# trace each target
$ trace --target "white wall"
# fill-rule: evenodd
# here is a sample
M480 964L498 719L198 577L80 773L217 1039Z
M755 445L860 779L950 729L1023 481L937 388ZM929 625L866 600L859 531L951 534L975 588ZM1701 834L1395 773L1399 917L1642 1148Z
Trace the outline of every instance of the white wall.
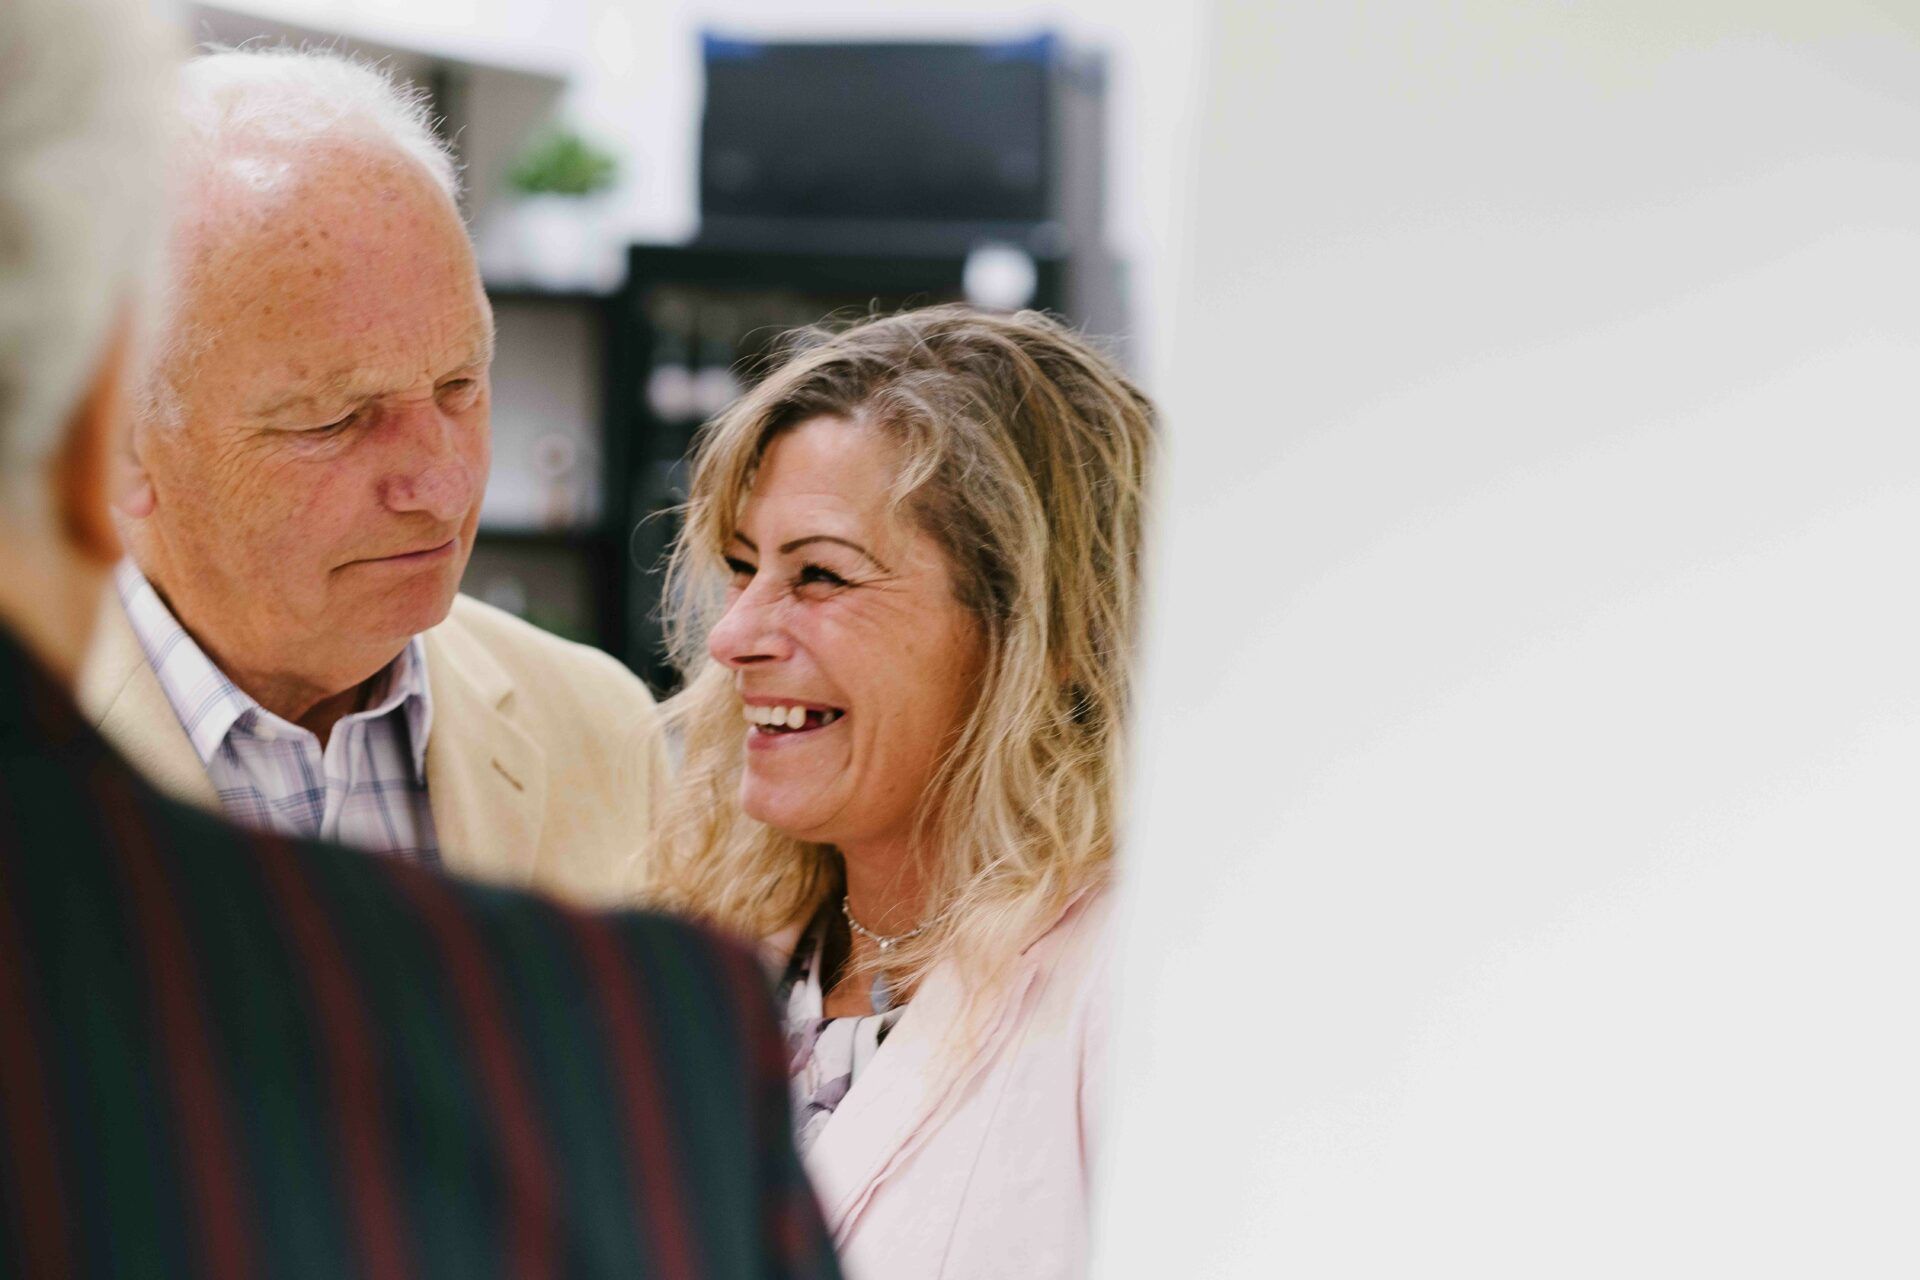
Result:
M1175 233L1193 248L1172 309L1169 447L1127 895L1130 942L1100 1251L1102 1276L1881 1275L1914 1272L1920 1060L1913 1014L1920 649L1913 566L1920 539L1920 32L1911 6L1699 0L1413 5L1362 2L1341 6L1209 4L1196 184Z

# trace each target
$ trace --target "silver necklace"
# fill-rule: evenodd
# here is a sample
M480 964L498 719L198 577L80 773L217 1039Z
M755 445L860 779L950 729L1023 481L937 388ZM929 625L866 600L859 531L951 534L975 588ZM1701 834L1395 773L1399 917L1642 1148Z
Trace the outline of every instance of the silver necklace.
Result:
M924 922L912 930L904 933L889 936L876 933L861 925L851 912L849 896L843 895L842 907L843 915L852 930L875 944L883 955L889 952L896 946L923 934L938 918Z

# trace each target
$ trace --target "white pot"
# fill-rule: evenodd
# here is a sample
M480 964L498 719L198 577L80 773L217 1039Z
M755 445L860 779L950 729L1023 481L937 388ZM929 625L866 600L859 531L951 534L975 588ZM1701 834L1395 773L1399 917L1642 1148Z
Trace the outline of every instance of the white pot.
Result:
M601 202L595 199L554 195L538 195L520 198L509 214L510 241L519 276L529 283L551 289L593 288L599 282L603 243Z

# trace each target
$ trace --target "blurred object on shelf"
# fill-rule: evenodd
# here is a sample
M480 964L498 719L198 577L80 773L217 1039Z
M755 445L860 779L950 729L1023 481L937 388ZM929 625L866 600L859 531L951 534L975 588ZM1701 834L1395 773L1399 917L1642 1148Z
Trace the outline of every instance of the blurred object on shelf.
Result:
M1018 246L1001 242L984 242L968 252L963 273L963 290L967 301L981 308L1010 311L1025 307L1033 300L1038 283L1037 268L1031 255Z
M489 270L497 276L556 290L609 288L618 282L619 250L605 196L617 181L618 163L614 155L569 130L549 130L515 160L508 173L508 184L516 197L489 220L488 235L502 242L489 257Z
M509 183L522 196L543 195L585 197L611 190L617 180L618 162L612 153L589 142L577 133L567 130L553 130L542 137L516 159L509 172Z
M624 497L610 509L607 476L617 474L625 486L624 412L610 407L628 398L625 367L610 354L632 346L619 336L622 295L493 285L488 289L496 320L497 346L492 375L493 464L476 549L461 588L556 633L618 654L623 648L624 588Z
M579 503L577 466L581 449L572 436L551 432L540 438L535 447L536 468L546 482L545 510L542 524L546 529L563 530L578 527L582 514Z
M530 602L525 584L520 578L495 570L470 583L470 594L488 604L525 620L530 610Z
M579 642L599 645L603 641L596 576L601 569L591 539L533 535L482 529L461 586L463 591L552 633Z
M700 314L699 359L693 377L693 415L704 420L724 411L744 389L732 370L739 355L738 346L740 336L735 321L735 313L730 306L710 305Z
M607 297L494 288L490 291L496 322L496 354L492 374L493 464L483 510L483 522L490 528L543 529L595 527L604 517L603 485L599 469L604 429L605 327L614 303Z
M697 415L697 403L692 366L692 316L685 303L672 292L662 291L649 300L649 319L653 337L651 361L645 387L647 406L654 418L662 422L677 423Z

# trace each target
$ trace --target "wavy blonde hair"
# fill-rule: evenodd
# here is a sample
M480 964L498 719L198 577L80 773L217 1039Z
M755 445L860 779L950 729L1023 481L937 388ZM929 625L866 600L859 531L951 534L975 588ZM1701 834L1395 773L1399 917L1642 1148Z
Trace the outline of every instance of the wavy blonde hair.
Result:
M698 436L683 529L670 559L668 635L688 684L667 710L683 737L683 767L661 821L652 889L659 902L757 938L809 917L844 881L835 850L791 838L744 815L737 799L744 754L741 703L729 671L706 656L706 634L723 612L728 575L722 560L766 449L785 430L820 416L862 423L890 440L898 460L893 505L933 538L944 554L959 602L979 620L986 658L978 698L921 802L914 847L927 875L934 926L877 964L896 990L911 990L936 962L955 958L975 995L989 988L1077 894L1104 880L1115 842L1116 784L1122 773L1142 551L1143 493L1152 445L1154 408L1132 383L1082 339L1042 313L997 314L946 305L870 320L842 332L808 329L789 339L783 364Z

